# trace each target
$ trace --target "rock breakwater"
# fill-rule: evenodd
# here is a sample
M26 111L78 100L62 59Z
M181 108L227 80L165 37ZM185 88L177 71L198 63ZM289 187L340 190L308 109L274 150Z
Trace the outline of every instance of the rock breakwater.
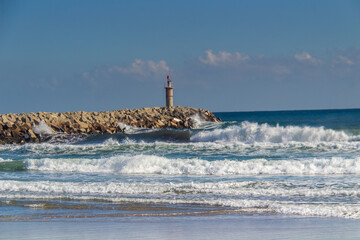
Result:
M188 128L193 128L195 123L192 117L198 115L202 120L215 122L220 121L211 112L206 110L187 107L155 107L153 108L129 109L101 112L86 112L82 111L61 113L40 112L38 113L4 114L0 115L0 144L35 142L39 142L46 141L51 136L55 134L67 135L92 134L109 134L120 133L124 131L124 124L135 127L146 128L175 128L179 129Z

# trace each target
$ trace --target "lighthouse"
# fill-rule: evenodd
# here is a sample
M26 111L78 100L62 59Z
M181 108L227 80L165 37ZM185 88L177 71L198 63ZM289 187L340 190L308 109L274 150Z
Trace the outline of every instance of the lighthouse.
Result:
M172 83L168 74L167 79L167 86L165 86L166 94L166 107L172 107L173 105L173 90Z

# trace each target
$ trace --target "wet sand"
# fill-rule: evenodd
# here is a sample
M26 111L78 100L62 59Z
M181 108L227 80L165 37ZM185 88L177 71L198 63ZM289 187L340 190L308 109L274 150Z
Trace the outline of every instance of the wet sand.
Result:
M113 218L79 219L62 219L58 221L45 222L41 221L19 222L2 222L0 225L0 239L118 239L246 239L250 240L255 239L340 239L344 240L360 238L360 221L356 220L333 218L319 218L287 217L275 215L245 215L232 214L228 215L204 216L160 217L133 217Z

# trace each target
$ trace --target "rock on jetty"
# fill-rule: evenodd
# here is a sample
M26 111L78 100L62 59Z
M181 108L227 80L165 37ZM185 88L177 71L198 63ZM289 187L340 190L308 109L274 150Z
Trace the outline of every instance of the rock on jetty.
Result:
M4 114L0 115L0 144L35 142L40 142L46 140L48 135L59 134L67 135L82 134L109 134L120 133L124 131L124 124L131 126L143 128L174 128L181 129L194 127L194 121L192 117L197 115L203 120L216 122L220 120L207 110L187 107L155 107L153 108L131 109L101 112L86 112L82 111L61 113L40 112L38 113Z

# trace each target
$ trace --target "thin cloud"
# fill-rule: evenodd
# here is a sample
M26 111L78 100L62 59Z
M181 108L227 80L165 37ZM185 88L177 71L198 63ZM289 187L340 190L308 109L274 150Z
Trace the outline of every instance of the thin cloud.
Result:
M136 59L135 61L131 63L127 66L114 66L109 68L108 70L111 74L111 72L116 72L127 75L137 75L141 76L146 77L153 75L163 75L169 72L170 68L164 60L161 60L157 62L150 60L145 61L145 60L140 59Z
M233 75L235 79L252 79L257 76L262 75L267 77L272 76L277 79L282 78L286 75L291 74L291 69L287 66L287 62L280 59L271 58L267 58L263 55L253 56L250 57L249 55L243 53L235 52L219 51L215 53L211 50L205 50L205 56L199 56L198 59L199 67L200 71L206 71L219 77L224 76L228 76Z
M95 86L98 85L99 80L102 82L107 81L122 80L149 81L155 81L162 80L165 75L170 72L170 68L166 61L162 60L158 61L149 60L135 59L134 61L128 64L122 65L117 65L109 67L104 68L100 68L82 73L82 78L90 83Z
M300 62L305 62L317 64L317 63L321 63L321 60L319 60L313 57L307 52L303 52L301 53L296 53L294 56L295 59Z
M265 79L271 81L308 81L312 80L321 81L325 81L328 79L333 79L343 77L352 78L358 74L360 70L356 67L360 62L360 50L357 48L348 50L329 55L327 58L321 59L305 51L299 52L291 56L279 57L259 55L248 55L245 53L222 51L216 52L210 49L206 51L203 55L196 57L195 61L188 64L187 68L199 78L205 78L209 81L216 81L220 79L223 81L261 81Z
M339 57L338 55L338 58L336 62L344 63L348 65L352 65L355 63L348 58L340 55Z
M244 53L223 51L214 51L210 49L205 51L202 55L185 62L185 64L178 73L183 76L183 79L188 79L189 83L200 82L205 82L209 85L214 81L253 81L271 80L280 81L320 80L334 78L335 74L337 77L354 76L359 74L359 51L345 51L339 52L321 60L305 51L283 57L279 57L259 55L248 55ZM112 84L119 81L158 82L163 81L163 77L170 72L171 69L165 60L150 60L137 59L127 64L110 66L96 69L82 73L82 79L94 86L101 86L105 84Z
M49 78L41 78L33 80L29 80L28 82L30 86L30 87L39 89L52 90L56 90L59 84L59 82L57 78L56 77L53 77Z
M275 65L271 67L271 69L275 74L282 75L286 75L291 73L291 70L287 67L282 65L276 64Z
M200 56L199 59L203 64L212 65L217 65L225 63L241 63L246 61L250 59L250 57L246 55L236 52L232 53L224 51L217 51L219 52L214 54L212 50L206 50L205 53L205 57Z

